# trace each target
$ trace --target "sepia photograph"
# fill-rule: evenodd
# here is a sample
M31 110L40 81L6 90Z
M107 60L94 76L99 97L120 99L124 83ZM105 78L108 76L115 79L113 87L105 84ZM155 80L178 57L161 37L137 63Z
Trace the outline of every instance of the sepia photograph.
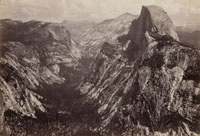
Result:
M200 136L200 0L0 0L0 136Z

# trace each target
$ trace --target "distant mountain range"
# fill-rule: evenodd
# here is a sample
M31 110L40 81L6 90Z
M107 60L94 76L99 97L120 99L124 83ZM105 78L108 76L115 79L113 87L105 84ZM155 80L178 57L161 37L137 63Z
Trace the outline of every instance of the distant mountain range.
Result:
M72 35L75 35L75 39L84 49L88 56L93 57L100 51L101 47L103 42L107 41L108 42L114 43L117 41L117 37L119 36L127 33L133 19L134 19L138 16L133 15L129 13L125 13L115 18L106 20L102 22L98 23L82 22L78 22L72 25L67 21L63 21L62 24L68 28L72 30Z
M200 30L200 25L195 25L189 26L191 25L188 25L184 26L176 26L175 30L176 28L176 31L191 32L195 31Z
M178 30L177 33L179 37L181 42L185 44L190 45L192 47L200 49L200 29L198 30L197 30L190 32L191 31Z

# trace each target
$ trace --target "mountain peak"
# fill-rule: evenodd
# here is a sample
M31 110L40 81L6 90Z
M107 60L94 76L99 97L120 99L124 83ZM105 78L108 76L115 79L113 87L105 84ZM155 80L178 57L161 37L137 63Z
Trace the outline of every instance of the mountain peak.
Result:
M140 17L139 15L138 19L133 21L132 24L131 28L129 32L129 36L131 40L132 41L138 45L140 45L142 44L144 39L145 39L145 35L144 37L146 31L153 32L155 32L161 35L168 35L172 37L174 39L178 41L179 41L179 39L176 32L172 21L165 11L160 7L153 5L149 6L143 6L141 12Z
M117 17L116 19L121 19L134 18L136 16L128 12L125 12L125 13Z
M143 6L143 10L144 9L146 8L150 14L150 15L152 22L152 23L157 30L158 33L162 35L169 35L175 39L175 40L179 40L179 39L175 31L175 28L173 23L171 19L168 15L166 11L165 11L160 7L153 5L149 6Z
M119 15L122 16L134 16L134 15L128 12L123 13L125 14Z

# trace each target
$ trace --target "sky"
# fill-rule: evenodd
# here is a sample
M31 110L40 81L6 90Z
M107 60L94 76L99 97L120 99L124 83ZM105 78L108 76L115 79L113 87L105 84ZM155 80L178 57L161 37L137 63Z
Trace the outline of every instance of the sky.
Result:
M44 21L59 22L63 20L80 21L86 20L89 21L93 21L98 22L107 19L116 17L126 12L129 12L135 15L139 15L141 10L142 5L148 6L149 5L157 5L162 7L168 14L173 20L175 25L200 25L200 0L0 0L0 18L2 19L6 18L17 19L25 21L34 20L40 20Z

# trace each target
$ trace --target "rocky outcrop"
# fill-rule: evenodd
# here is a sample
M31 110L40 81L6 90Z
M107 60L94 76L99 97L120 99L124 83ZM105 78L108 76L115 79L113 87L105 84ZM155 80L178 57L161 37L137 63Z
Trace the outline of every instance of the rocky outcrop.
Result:
M71 38L70 33L61 24L57 24L37 21L24 22L9 20L1 20L0 27L0 36L1 40L0 51L0 135L4 134L6 127L4 123L5 115L8 123L13 129L12 135L27 135L30 129L30 135L99 135L123 135L121 136L136 135L146 136L153 135L198 135L200 126L200 52L199 50L180 43L171 20L167 15L167 13L157 6L142 7L141 15L131 23L130 23L135 17L127 13L117 18L101 22L83 34L82 43L88 51L91 56L99 52L90 67L91 71L79 87L81 95L77 92L73 93L74 89L81 78L79 69L82 56L80 49ZM55 106L58 110L54 113L50 115L44 114L48 107L52 108L54 106L44 103L49 100L54 100ZM65 111L60 111L60 107L64 102ZM68 89L71 94L69 95L64 94ZM40 120L33 119L39 114ZM9 123L10 115L12 121ZM70 108L66 103L70 103ZM16 121L19 125L15 125ZM130 30L128 29L131 24Z
M161 135L197 135L199 127L199 105L199 99L200 67L199 63L200 51L182 44L178 42L178 38L173 28L173 24L165 11L158 7L154 6L150 6L148 7L143 7L141 14L137 20L133 21L132 25L128 34L120 38L124 42L113 45L106 43L91 66L91 74L84 81L80 87L81 93L87 98L85 102L92 103L97 106L96 112L101 116L100 123L94 131L104 135Z
M67 78L68 78L63 70L65 68L71 68L75 70L79 70L75 68L80 66L78 61L81 57L80 51L76 44L71 41L70 33L64 27L59 24L49 23L37 21L23 22L11 20L1 20L1 27L0 32L1 36L0 55L0 89L3 94L4 100L5 110L11 110L26 116L36 117L35 115L36 111L45 112L45 108L41 101L44 101L42 96L37 94L45 94L42 91L44 86L48 86L54 84L63 84Z
M138 19L132 22L132 24L129 32L129 36L132 41L139 45L144 44L142 43L143 41L145 36L144 36L146 31L155 32L161 35L168 35L172 37L176 40L178 41L179 39L175 31L175 29L172 21L167 14L162 8L155 6L149 6L147 7L143 6L142 9L141 13Z
M147 45L146 41L145 40L145 35L146 31L153 32L161 35L165 35L169 36L178 41L179 41L179 39L175 31L175 29L173 23L167 14L162 8L155 6L149 6L147 7L143 6L142 9L140 16L134 21L133 21L129 32L127 36L130 40L132 45L130 45L130 48L132 48L132 50L136 50L137 54L131 55L130 54L131 59L137 58L138 56L138 55L142 54L145 49Z

